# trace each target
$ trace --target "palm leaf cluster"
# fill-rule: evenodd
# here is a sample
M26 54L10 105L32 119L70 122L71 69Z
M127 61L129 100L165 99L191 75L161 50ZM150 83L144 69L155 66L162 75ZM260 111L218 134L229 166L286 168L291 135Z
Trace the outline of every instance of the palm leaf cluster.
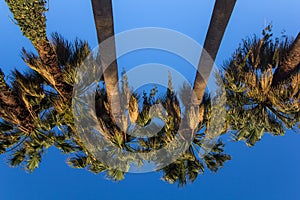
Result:
M92 145L88 148L97 156L97 151L106 151L105 155L101 154L102 159L106 160L120 156L121 162L116 164L117 168L125 170L129 170L132 163L140 165L144 162L155 161L156 166L163 166L162 170L170 170L174 164L169 165L165 167L165 158L157 157L155 151L163 148L170 144L179 134L183 141L190 137L193 145L189 148L190 150L182 154L178 155L179 159L174 163L181 162L182 158L194 156L192 158L194 163L203 163L200 168L195 164L188 167L195 173L192 178L187 178L191 181L194 181L198 174L202 174L205 167L216 172L218 168L222 167L224 162L230 159L230 156L223 154L223 145L218 145L217 149L213 148L212 152L207 154L202 158L199 153L195 154L194 152L204 151L202 145L207 131L205 127L208 122L211 123L211 108L208 108L210 100L205 97L205 103L201 104L199 108L193 107L190 108L186 107L185 113L181 113L180 103L175 93L172 89L171 78L169 81L169 88L158 96L158 88L155 86L147 93L145 90L142 95L130 91L128 80L125 71L122 77L121 98L128 102L127 106L123 107L123 112L127 113L124 124L127 124L127 132L121 129L111 117L111 113L105 87L101 87L102 83L98 85L95 96L95 103L96 113L86 112L80 112L84 119L94 119L99 125L98 134L100 134L102 139L97 138L94 134L86 134L83 139ZM105 169L99 160L96 162L82 155L77 155L77 158L69 160L76 168L86 168L92 171L96 169ZM175 150L176 146L169 146L164 156L172 154ZM109 149L106 144L101 142L104 139L110 141L110 144L118 148L117 152L115 148ZM184 116L183 120L185 129L178 132L182 114ZM154 123L154 118L160 119L164 124L161 128ZM177 182L176 180L172 181L166 175L164 179L171 183ZM178 184L186 183L184 176L184 180L178 180ZM147 153L142 156L138 156L134 153ZM128 152L133 153L126 156L121 152ZM98 163L101 167L95 168L93 164ZM183 89L181 93L187 94L187 89ZM92 131L88 127L81 127L89 130L85 133ZM119 177L123 177L120 172L122 170L118 170Z
M197 148L191 147L181 156L176 161L162 169L163 173L163 180L164 180L172 184L177 182L179 186L183 186L187 184L187 182L194 182L197 178L199 174L203 174L206 168L213 172L217 172L219 168L223 167L223 166L226 161L231 159L230 155L224 154L224 145L220 140L218 142L209 153L205 155L200 157ZM193 144L201 146L201 143L198 139L196 143L196 140Z
M13 73L13 82L10 86L6 81L2 72L1 73L1 90L0 105L1 111L0 115L1 119L0 140L0 145L1 153L10 152L11 154L9 160L10 166L16 166L24 163L26 169L32 171L37 168L44 151L53 145L59 145L59 139L60 137L53 129L55 125L55 118L48 112L51 108L52 95L47 95L47 90L43 88L44 80L40 75L32 71L23 75L19 71L15 70Z
M299 88L300 84L299 77L299 70L288 78L282 79L278 85L273 84L274 71L279 67L288 53L293 41L285 37L281 39L277 38L274 40L272 39L271 26L268 26L263 32L262 38L255 37L244 40L231 59L225 65L224 80L227 92L228 108L228 121L231 126L231 129L235 131L235 138L238 140L244 140L251 146L261 139L265 132L275 135L284 135L286 128L291 129L299 120L299 97Z
M37 167L45 150L54 145L65 153L70 153L82 149L78 145L71 128L72 120L72 116L70 110L71 99L66 100L61 97L56 89L48 80L51 79L51 74L44 73L44 64L39 57L33 53L29 53L23 50L23 60L33 69L23 74L16 70L13 72L12 83L10 86L6 81L1 71L1 99L0 103L1 109L1 148L2 152L11 152L12 156L10 160L11 165L15 166L22 163L27 163L27 168L31 171ZM64 81L69 84L68 87L72 85L73 74L76 66L80 63L89 52L87 44L83 42L75 41L74 46L62 39L57 33L52 36L53 42L51 44L59 55L60 68L62 69Z

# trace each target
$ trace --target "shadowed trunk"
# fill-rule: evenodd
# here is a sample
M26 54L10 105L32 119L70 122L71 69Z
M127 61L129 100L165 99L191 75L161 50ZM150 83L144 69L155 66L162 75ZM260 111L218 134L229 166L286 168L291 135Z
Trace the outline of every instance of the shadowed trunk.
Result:
M48 76L44 73L41 74L57 91L63 99L69 101L71 100L72 92L72 86L68 84L64 81L63 72L60 67L59 64L56 52L54 51L53 47L48 39L46 38L45 40L41 41L34 45L45 68L45 69L49 74Z
M236 2L236 0L216 0L209 27L206 37L204 45L198 66L198 71L197 71L193 89L195 97L193 102L199 105L201 103L205 90L207 82L209 77L216 57L225 31L232 13Z
M122 113L120 101L120 96L118 80L118 68L116 54L116 50L115 41L112 37L114 36L114 25L112 4L112 0L92 0L92 5L97 34L99 44L103 43L106 40L110 38L108 47L101 46L99 50L102 69L105 83L106 87L107 95L110 106L111 112L113 116L112 116L117 124L124 128L122 124ZM107 62L106 60L112 60L112 63Z
M299 32L295 40L291 46L287 55L283 60L276 70L273 77L272 86L277 86L280 82L285 80L290 77L293 73L300 69L300 34Z

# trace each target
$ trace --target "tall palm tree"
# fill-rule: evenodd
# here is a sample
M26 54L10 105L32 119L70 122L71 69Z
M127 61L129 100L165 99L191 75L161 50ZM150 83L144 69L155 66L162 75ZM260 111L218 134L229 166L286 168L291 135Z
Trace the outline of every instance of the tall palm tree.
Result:
M78 133L74 123L73 113L71 109L71 101L62 101L58 94L54 93L55 98L52 99L51 104L53 107L53 113L54 119L52 120L53 124L61 130L54 139L54 145L64 153L70 154L71 152L76 154L70 158L68 162L70 166L77 168L83 168L87 167L91 172L97 173L107 171L108 176L114 180L120 180L124 178L124 173L116 169L111 168L98 161L92 151L93 146L87 147L84 142L83 138ZM75 70L85 59L89 55L91 51L87 43L77 40L73 43L69 42L56 33L53 33L51 42L56 53L59 62L61 66L64 66L64 81L71 85L74 85L74 74ZM38 62L39 58L31 53L24 54L24 59L26 63L30 63L35 68L39 68L40 63ZM104 112L109 113L109 110L105 110L104 104L99 111L96 104L96 113L100 112L102 117L105 116ZM101 98L106 98L106 95L102 95ZM109 123L112 123L109 117L108 116ZM56 90L53 87L51 91ZM88 113L80 113L83 115ZM121 143L123 141L116 141ZM110 131L114 134L113 130Z
M94 158L86 148L82 142L78 135L74 126L73 117L71 110L71 101L75 68L80 65L90 52L88 45L85 42L75 41L75 45L72 45L57 34L53 35L52 42L47 38L46 31L46 19L44 14L47 10L45 0L33 1L24 1L5 0L14 16L16 22L20 27L23 34L31 41L38 53L38 56L23 49L23 58L26 64L44 78L52 88L50 94L57 92L59 95L52 99L52 105L54 109L50 116L55 116L55 118L51 120L55 126L61 127L63 134L59 137L55 139L55 145L64 152L67 153L71 152L77 149L77 151L85 154ZM113 78L108 78L107 80L108 86L108 91L113 91L110 86L114 85L109 81ZM111 8L111 4L110 6L106 4L104 8L105 12L107 8ZM110 24L109 19L103 24ZM107 76L108 77L110 76L111 72L106 72ZM115 172L110 175L121 175ZM107 38L105 33L103 39ZM101 6L100 10L104 11ZM105 16L113 16L109 14ZM112 48L116 48L114 44ZM34 130L38 130L35 126ZM22 158L24 154L20 154ZM109 29L105 29L104 32Z
M44 78L51 88L52 86L52 92L59 94L52 102L55 109L63 120L58 125L72 125L73 121L71 109L71 101L74 79L75 68L79 66L90 52L88 45L84 42L76 41L74 46L61 38L58 34L54 34L52 42L47 38L46 29L46 23L45 12L47 11L46 6L46 0L32 1L23 1L5 0L14 16L16 22L20 27L23 34L31 41L38 53L38 56L23 49L23 59L28 66Z
M38 167L43 152L53 144L65 152L70 152L75 150L69 142L69 135L56 135L52 128L61 123L56 111L53 107L53 102L58 102L61 98L61 103L56 103L56 105L64 105L65 102L71 101L72 87L70 87L69 68L65 67L61 62L63 57L68 52L60 46L54 49L54 44L49 41L46 34L46 19L44 14L47 10L45 0L33 1L23 1L5 0L22 32L33 44L38 53L38 56L23 50L23 58L29 67L35 71L24 75L17 71L14 72L14 83L11 89L2 78L2 86L1 117L4 121L1 125L2 150L14 152L10 160L11 165L15 166L25 162L27 163L27 168L31 171ZM54 88L49 91L44 91L44 86L49 86ZM61 55L60 60L57 56L57 53ZM59 97L55 96L59 93Z
M198 105L201 103L205 90L207 82L215 60L217 54L224 34L227 26L235 5L236 0L216 0L209 27L206 37L202 53L201 54L199 62L193 89L196 97L194 101Z
M128 127L122 127L124 126L122 122L124 117L122 113L120 98L119 84L118 71L118 67L116 53L115 39L110 37L113 37L115 33L114 32L114 22L113 15L112 0L92 0L92 4L94 16L95 23L97 32L98 43L100 44L106 40L111 38L108 48L104 47L99 49L100 56L100 60L102 68L105 84L107 92L108 99L110 103L111 112L116 121L124 130ZM111 63L106 63L106 56L109 56L114 61Z

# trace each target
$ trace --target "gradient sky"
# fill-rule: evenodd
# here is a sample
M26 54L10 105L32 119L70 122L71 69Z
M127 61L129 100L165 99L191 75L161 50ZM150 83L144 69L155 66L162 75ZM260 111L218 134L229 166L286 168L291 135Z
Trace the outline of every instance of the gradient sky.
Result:
M232 156L232 160L226 163L224 167L216 174L207 171L204 176L199 176L194 184L190 184L179 190L176 185L171 185L160 180L161 174L157 173L139 174L127 174L125 180L118 183L107 180L103 174L95 175L85 170L72 169L65 164L67 157L55 149L50 149L44 156L40 167L32 174L25 173L21 168L10 169L5 163L5 156L0 156L0 199L6 200L29 199L33 200L40 199L161 199L245 199L295 200L300 199L299 187L300 183L300 134L291 131L286 133L286 137L274 137L267 135L253 148L249 148L242 142L233 142L227 138L225 151ZM114 0L115 29L117 33L134 28L151 27L161 27L173 29L183 33L203 44L213 7L214 1L185 0L132 0L120 1ZM300 4L299 0L262 0L242 0L238 1L222 43L216 62L218 66L230 56L243 38L254 33L259 34L266 23L273 22L275 34L279 36L284 29L288 35L295 36L300 30L300 21L298 20ZM88 41L91 47L95 47L97 43L91 6L90 1L68 0L52 0L49 7L47 27L48 33L56 31L72 41L76 37ZM0 0L0 56L0 67L6 73L15 68L22 70L27 69L20 57L21 48L33 49L32 45L21 33L18 27L10 20L12 16L3 0ZM154 58L145 53L138 54L121 57L118 65L127 68L146 63L155 62L175 66L181 64L165 55Z

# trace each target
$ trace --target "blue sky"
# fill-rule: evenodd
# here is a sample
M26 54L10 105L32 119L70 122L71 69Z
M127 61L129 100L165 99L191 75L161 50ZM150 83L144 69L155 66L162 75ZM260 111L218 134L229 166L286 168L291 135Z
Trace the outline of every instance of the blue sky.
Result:
M272 137L267 135L253 148L249 148L242 142L226 141L226 152L232 156L232 161L227 162L224 167L216 175L207 171L204 176L200 176L195 183L180 189L175 185L170 185L160 180L161 175L156 173L140 174L128 174L125 180L119 183L109 181L102 175L95 175L83 170L76 170L69 167L65 164L67 157L54 149L50 149L43 159L41 166L32 174L25 173L21 168L11 169L5 163L5 156L1 156L0 169L0 199L8 200L13 199L98 199L106 198L115 199L188 199L192 198L217 199L300 199L299 189L300 183L300 155L300 133L288 132L285 137ZM214 1L184 0L134 0L120 1L114 0L115 28L117 33L134 28L149 27L161 27L173 29L186 34L203 45ZM262 1L254 0L252 1L238 1L222 43L216 62L219 65L230 56L243 38L254 33L259 35L266 22L273 22L275 35L279 35L284 29L288 35L295 36L300 30L300 22L297 18L300 5L300 1L296 0ZM95 47L97 43L90 1L69 0L59 1L52 0L47 15L48 20L47 25L48 33L56 31L71 40L77 37L88 41L91 47ZM25 69L25 66L20 57L20 51L23 46L32 50L32 45L21 33L18 28L9 18L10 14L4 0L0 0L0 56L0 66L7 74L12 68ZM138 55L139 54L120 58L119 65L123 67L131 67L152 61L175 66L181 64L165 55L153 60L148 54Z

